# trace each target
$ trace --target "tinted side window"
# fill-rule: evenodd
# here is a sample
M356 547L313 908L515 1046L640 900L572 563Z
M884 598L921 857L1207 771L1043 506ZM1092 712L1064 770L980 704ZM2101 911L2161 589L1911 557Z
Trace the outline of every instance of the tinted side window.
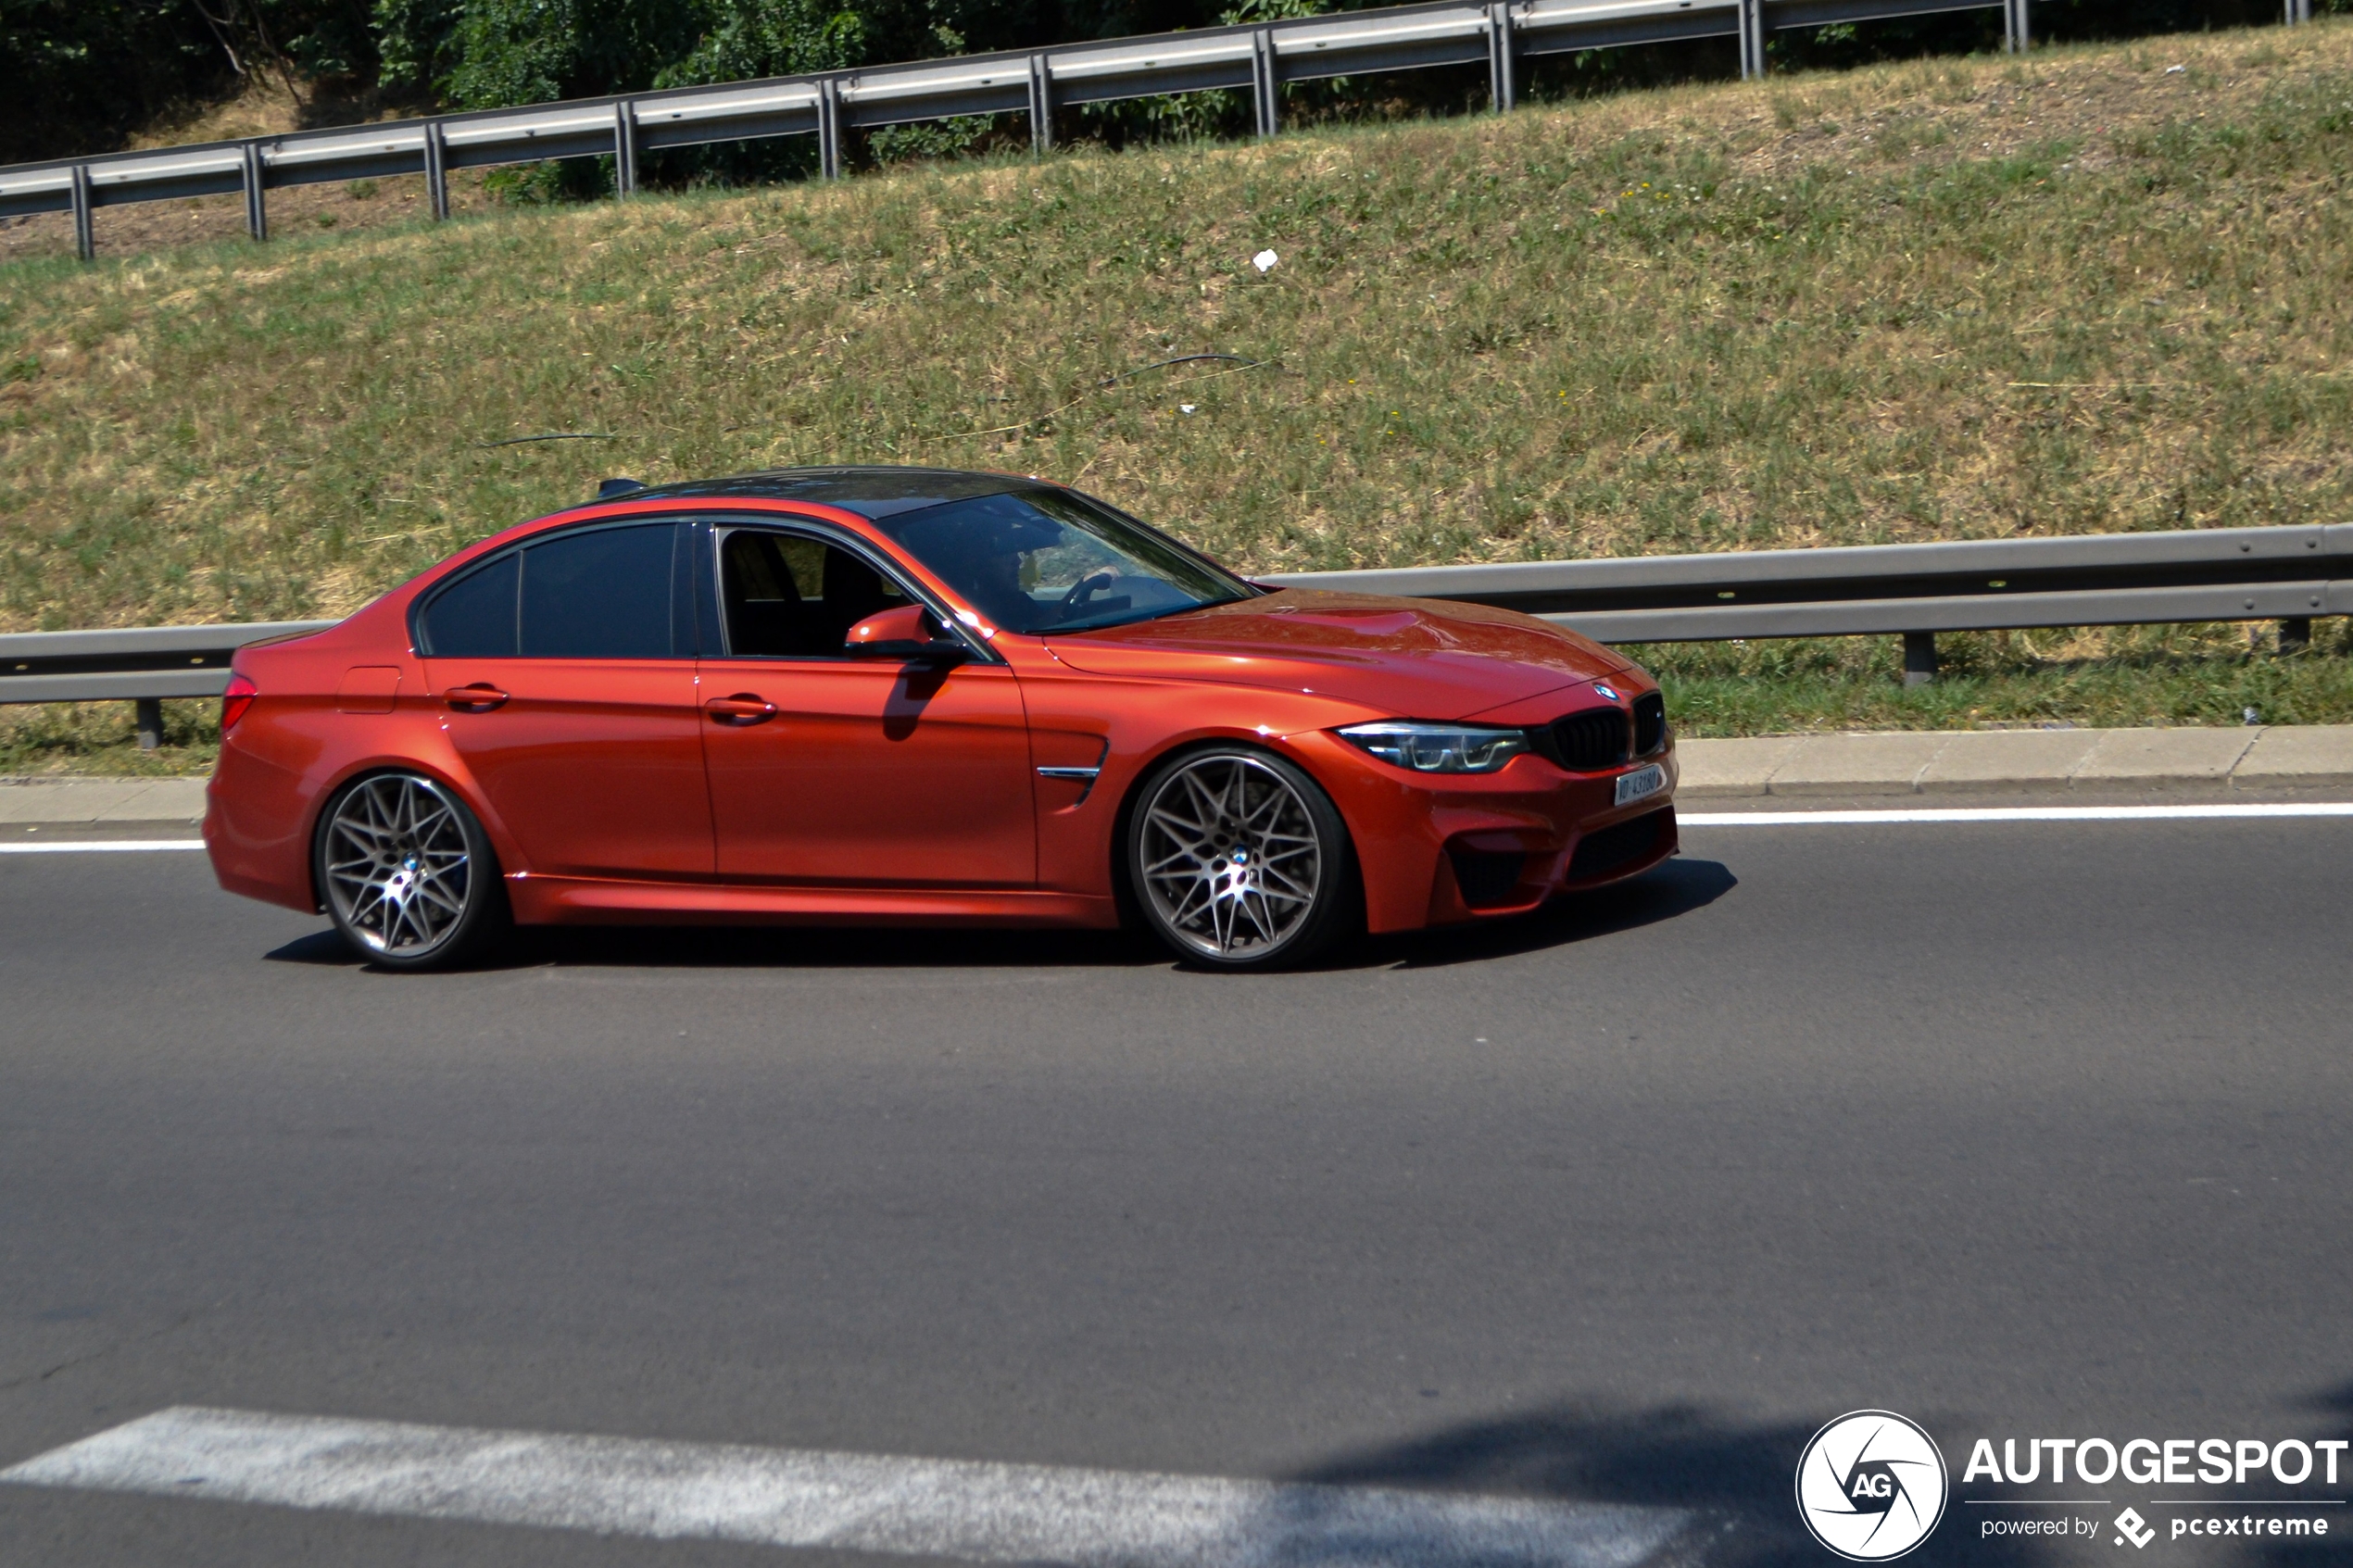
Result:
M519 556L510 554L465 575L434 596L420 621L422 651L429 657L447 658L514 657L518 648L518 593Z
M897 585L851 552L803 536L740 529L726 534L722 546L722 585L730 652L738 657L840 657L849 628L875 612L908 602Z
M521 654L528 658L647 659L673 657L671 563L675 524L665 523L563 534L524 549L521 599Z

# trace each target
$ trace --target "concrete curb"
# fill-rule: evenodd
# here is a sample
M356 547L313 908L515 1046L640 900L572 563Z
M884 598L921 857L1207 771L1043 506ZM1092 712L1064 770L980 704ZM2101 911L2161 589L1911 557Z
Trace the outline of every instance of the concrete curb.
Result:
M108 824L125 822L197 823L204 816L206 780L199 778L123 778L120 777L40 778L0 778L0 826Z
M1680 799L1935 795L1948 796L2161 793L2208 796L2353 789L2353 726L2048 730L1850 734L1682 741Z
M1769 797L1855 799L1881 796L2031 796L2154 793L2209 797L2353 790L2353 726L2325 726L1842 734L1681 741L1680 798L1689 800ZM206 781L195 778L0 777L0 827L201 822Z

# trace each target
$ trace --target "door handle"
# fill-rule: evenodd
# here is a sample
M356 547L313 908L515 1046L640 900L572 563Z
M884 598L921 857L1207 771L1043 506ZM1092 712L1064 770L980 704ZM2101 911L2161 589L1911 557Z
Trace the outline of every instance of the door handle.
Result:
M486 683L474 683L467 685L450 688L444 693L444 701L451 709L466 712L488 712L510 701L509 694Z
M714 721L736 726L746 726L764 722L775 717L778 711L774 705L751 693L738 693L727 697L711 699L705 704Z

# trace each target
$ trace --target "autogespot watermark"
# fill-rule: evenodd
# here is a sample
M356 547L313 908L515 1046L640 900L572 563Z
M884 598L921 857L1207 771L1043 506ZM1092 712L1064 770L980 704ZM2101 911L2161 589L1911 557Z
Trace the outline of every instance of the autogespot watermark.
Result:
M1962 1477L1962 1490L1987 1489L1983 1484L2108 1489L2115 1484L2193 1494L2130 1501L2106 1524L2111 1546L2141 1549L2158 1538L2261 1537L2277 1545L2290 1538L2327 1537L2332 1529L2330 1511L2346 1507L2346 1498L2321 1494L2339 1486L2340 1462L2353 1440L2224 1438L2004 1438L1998 1461L1992 1438L1976 1438ZM2008 1512L2110 1507L2114 1498L2049 1499L1979 1497L1963 1499L1969 1506L1992 1511L1980 1519L1981 1537L2070 1535L2095 1537L2104 1530L2101 1516ZM2259 1497L2196 1495L2200 1488L2225 1487L2263 1492ZM2138 1511L2145 1506L2159 1514L2154 1523Z
M2349 1528L2334 1512L2348 1507L2339 1478L2353 1439L2159 1438L2003 1438L1978 1437L1973 1442L1958 1486L1981 1538L2066 1537L2138 1551L2157 1542L2232 1537L2277 1545L2323 1538ZM1948 1475L1938 1446L1920 1424L1888 1411L1860 1411L1837 1418L1816 1434L1801 1454L1796 1479L1797 1507L1809 1531L1831 1551L1852 1562L1881 1562L1902 1556L1929 1537L1945 1512ZM2007 1486L2108 1495L2048 1497L1996 1495ZM2113 1495L2128 1486L2176 1494L2126 1499Z
M1859 1411L1840 1417L1822 1427L1806 1445L1798 1466L1796 1487L1799 1512L1818 1542L1841 1557L1858 1562L1881 1562L1902 1556L1926 1539L1944 1511L1948 1481L1942 1454L1925 1430L1905 1417L1884 1411Z

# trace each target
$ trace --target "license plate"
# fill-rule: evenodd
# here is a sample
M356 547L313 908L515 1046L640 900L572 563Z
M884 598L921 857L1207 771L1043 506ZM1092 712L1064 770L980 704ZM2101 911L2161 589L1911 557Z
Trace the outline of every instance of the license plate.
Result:
M1662 789L1665 782L1663 769L1654 764L1619 776L1616 782L1615 804L1620 806L1647 797Z

